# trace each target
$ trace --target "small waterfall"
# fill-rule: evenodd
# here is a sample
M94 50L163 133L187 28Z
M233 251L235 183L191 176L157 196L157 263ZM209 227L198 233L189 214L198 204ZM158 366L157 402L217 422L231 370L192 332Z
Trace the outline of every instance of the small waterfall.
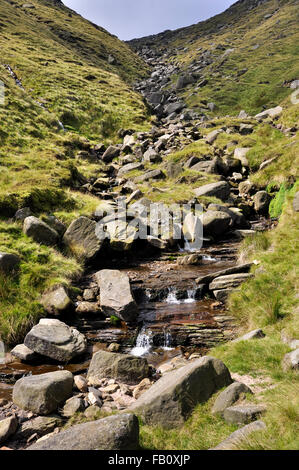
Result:
M216 262L217 260L217 259L212 257L208 255L203 255L203 261Z
M140 357L144 355L150 351L152 347L153 342L152 339L152 332L151 330L147 330L144 326L139 333L136 342L136 346L131 350L131 354L135 356Z
M176 289L172 288L170 288L169 291L169 293L166 299L166 302L169 303L175 304L179 304L180 302L177 298L177 293Z
M195 289L191 289L187 291L187 297L188 295L187 299L184 300L184 303L194 303L196 300L196 291Z

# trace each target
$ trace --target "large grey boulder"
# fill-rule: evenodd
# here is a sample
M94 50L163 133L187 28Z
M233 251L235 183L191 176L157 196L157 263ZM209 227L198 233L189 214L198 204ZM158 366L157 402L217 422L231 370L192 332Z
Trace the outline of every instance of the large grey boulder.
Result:
M65 244L72 253L79 258L85 261L90 261L96 257L99 253L105 240L99 238L96 233L96 222L86 217L82 216L72 222L68 228L64 235L63 240Z
M87 342L85 337L77 330L56 319L41 319L39 323L33 327L25 337L24 344L30 349L35 352L60 362L68 362L75 357L84 354L87 348Z
M284 371L293 370L299 370L299 348L289 353L284 356L282 364L283 368Z
M0 421L0 444L1 444L8 440L8 438L12 436L16 431L18 427L18 421L16 417L12 416Z
M129 409L141 417L145 423L151 425L161 425L162 427L169 428L180 426L190 415L197 404L205 402L218 390L230 384L232 380L228 369L220 360L206 356L174 371L166 374L160 379L135 402Z
M138 419L132 414L125 414L115 415L99 420L81 424L71 427L67 430L51 436L47 439L36 443L29 447L28 450L107 450L111 451L116 450L137 450L139 447L139 428Z
M230 215L222 211L217 211L209 210L201 215L201 219L203 227L203 235L206 236L206 235L219 236L226 232L232 223L232 219Z
M229 197L230 193L230 186L227 182L223 181L219 181L221 182L212 183L202 186L201 187L194 190L196 197L216 197L222 200L226 200Z
M243 396L246 394L252 394L251 389L244 384L239 382L235 382L230 385L222 392L220 394L217 398L214 404L212 411L215 414L223 414L224 410L232 405L236 402Z
M234 450L239 446L252 434L256 432L260 432L266 429L266 424L262 421L258 420L246 425L234 432L223 441L211 450Z
M65 287L63 286L57 286L52 289L47 291L43 294L41 302L46 312L52 315L56 315L58 316L65 313L69 311L73 305L71 300Z
M255 211L261 214L267 214L268 212L269 206L271 199L270 195L265 191L258 191L254 196L253 198Z
M58 371L39 375L28 376L18 380L14 386L13 391L13 402L22 409L32 412L39 415L47 415L57 410L59 406L63 403L72 395L73 381L73 375L67 371Z
M167 105L165 109L165 112L168 116L174 113L177 113L181 111L185 106L186 105L182 102L175 102Z
M0 272L6 275L9 275L15 273L19 270L20 262L20 258L17 256L13 254L2 252L0 252Z
M100 379L109 378L121 381L128 384L138 384L143 379L149 376L150 372L149 366L147 360L144 358L136 357L131 355L115 353L104 351L99 351L93 355L88 371L87 377L89 385L97 385Z
M224 276L217 277L217 278L213 280L209 287L210 290L218 290L232 288L236 288L242 283L253 277L253 275L249 273L239 273L237 274L232 274Z
M236 148L234 152L234 159L240 161L243 167L248 167L249 165L248 159L246 158L247 153L252 149L247 147L242 148Z
M50 246L54 246L59 240L59 236L57 232L43 221L33 216L25 218L23 225L23 231L27 236L32 238L35 242L46 245Z
M116 270L101 270L94 275L100 289L100 304L103 311L107 316L115 315L122 320L128 322L137 320L138 309L135 301L132 295L129 278L126 273Z
M247 424L252 421L259 419L262 414L266 412L266 407L263 405L247 404L242 405L237 405L226 408L223 413L224 420L229 423L236 424Z

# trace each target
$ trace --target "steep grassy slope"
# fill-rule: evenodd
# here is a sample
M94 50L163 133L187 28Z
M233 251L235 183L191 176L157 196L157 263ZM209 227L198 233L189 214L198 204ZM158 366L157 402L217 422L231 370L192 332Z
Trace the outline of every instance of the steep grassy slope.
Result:
M183 72L191 73L195 72L198 76L195 84L192 84L180 92L190 108L200 108L206 102L212 102L216 104L215 110L208 114L216 115L235 114L244 109L251 114L259 113L263 106L270 107L279 103L290 93L285 83L295 79L299 72L298 63L293 59L299 52L298 13L298 0L266 0L262 2L245 0L240 0L225 12L201 23L174 31L168 31L156 36L152 36L131 41L130 45L135 49L140 49L145 45L167 54L169 62L179 65ZM196 84L204 79L208 80L206 85L198 88ZM178 77L173 75L174 85Z
M123 127L142 129L146 123L146 110L141 98L130 87L130 83L146 73L146 65L123 43L103 29L92 24L67 8L60 1L35 0L29 4L34 8L24 7L24 2L3 0L0 4L0 47L1 51L0 68L0 78L5 84L5 104L0 106L0 202L0 213L10 206L10 194L16 194L13 209L27 197L31 197L34 188L53 190L70 181L73 153L84 145L80 138L87 138L96 143L116 138L118 130ZM93 172L96 168L81 161L75 163L79 170ZM55 206L60 196L53 197L53 191L49 203ZM21 81L22 87L16 84L15 77ZM62 131L58 121L66 128L66 132ZM12 76L7 66L11 69L16 76Z

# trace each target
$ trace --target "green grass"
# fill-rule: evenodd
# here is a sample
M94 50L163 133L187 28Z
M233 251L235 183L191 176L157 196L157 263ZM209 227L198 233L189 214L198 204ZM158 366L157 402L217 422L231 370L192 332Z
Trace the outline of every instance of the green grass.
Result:
M38 318L44 314L43 309L39 302L42 294L44 290L57 284L63 284L67 285L71 279L79 275L82 271L81 267L74 259L65 257L53 248L40 245L34 242L23 233L19 224L0 222L0 251L18 254L21 259L20 273L14 277L9 277L1 275L0 284L0 325L1 339L8 344L14 344L23 339L29 328L35 324Z

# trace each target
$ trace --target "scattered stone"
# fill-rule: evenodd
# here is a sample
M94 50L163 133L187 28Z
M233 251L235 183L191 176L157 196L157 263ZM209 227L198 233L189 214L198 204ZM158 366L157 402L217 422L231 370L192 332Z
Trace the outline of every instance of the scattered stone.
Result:
M54 435L43 441L34 444L27 449L29 450L107 450L111 451L120 450L137 450L139 447L139 428L138 419L132 414L121 414L107 417L99 420L81 424L72 427L58 434Z
M15 213L14 219L17 221L21 221L22 222L28 217L32 215L31 209L29 207L25 207L20 209Z
M230 187L228 183L224 181L220 181L222 182L219 182L208 184L194 190L195 194L197 197L206 196L213 196L218 198L222 200L226 200L229 197L230 193Z
M25 218L23 225L23 231L27 236L32 238L36 243L44 244L49 246L53 246L57 244L59 240L59 236L57 232L44 222L41 220L33 216L30 216Z
M266 407L263 405L248 404L246 405L237 405L226 408L223 413L224 420L228 423L235 424L247 424L260 418L261 415L266 412Z
M32 328L25 338L24 343L28 348L37 353L55 360L62 362L68 362L75 357L84 354L87 348L87 342L83 334L82 334L77 330L56 319L41 319L39 323Z
M15 436L17 440L18 439L27 439L32 436L41 437L50 433L55 429L63 424L63 420L57 416L39 416L35 418L27 421L21 424Z
M148 377L150 372L148 364L146 359L124 354L113 353L105 351L99 351L93 355L88 371L87 380L90 385L96 385L100 379L107 378L111 378L132 385L139 383L142 379Z
M253 277L253 275L248 273L240 273L236 274L232 274L224 276L217 277L217 278L213 280L209 287L210 290L218 290L222 289L235 288L239 286L242 283Z
M181 425L190 415L197 404L207 401L213 393L232 382L230 374L227 368L220 360L206 356L174 371L168 373L160 379L138 399L136 403L130 407L130 410L140 415L146 424L153 425L161 425L166 428L171 428Z
M236 148L234 152L234 159L239 160L240 160L243 167L248 167L249 165L248 159L246 157L247 153L252 149L249 148Z
M120 155L120 148L118 147L113 146L109 146L102 156L102 160L106 163L110 163L112 160Z
M277 107L269 109L266 110L260 113L255 116L256 119L265 119L269 117L269 118L274 119L278 117L279 117L283 110L284 109L280 106L277 106Z
M154 150L155 149L149 148L145 153L143 157L144 159L144 161L152 163L158 163L162 161L162 160L161 156Z
M196 254L191 254L193 255L188 255L181 257L180 256L177 260L177 264L180 265L198 265L202 263L202 259L203 259L202 255Z
M299 348L289 353L284 356L282 364L283 368L284 371L293 370L299 370Z
M134 389L133 394L133 398L137 400L140 396L152 386L152 383L149 378L144 378Z
M73 375L67 371L57 371L33 376L29 376L19 379L14 386L13 391L13 402L22 409L41 415L47 415L57 410L59 406L63 403L72 395L73 381Z
M248 272L252 266L252 263L245 263L247 264L243 264L230 268L228 268L224 270L218 271L214 273L197 278L196 281L197 284L203 284L212 282L215 279L221 276L225 276L230 274L234 274Z
M243 396L247 394L252 394L251 389L244 384L239 382L235 382L230 385L222 392L220 394L217 398L212 409L212 413L217 414L222 414L226 408L230 407L236 402Z
M70 311L73 306L72 302L65 287L63 286L56 286L43 294L41 302L46 312L51 315L59 316Z
M216 140L220 132L218 131L220 130L215 130L211 132L205 137L206 142L212 145Z
M74 384L75 386L80 392L85 393L89 390L88 389L87 381L84 377L80 375L76 375L75 377L74 375Z
M95 419L99 418L100 413L102 408L96 405L92 405L87 407L84 413L84 416L90 421L94 420Z
M17 416L12 416L0 421L0 444L1 444L8 440L8 438L12 436L16 431L18 427L18 421L16 417Z
M82 398L74 396L67 400L60 414L64 417L69 418L75 415L75 414L84 410L84 402Z
M138 309L135 301L132 296L129 278L126 273L116 270L101 270L94 275L100 289L100 304L103 311L107 316L115 315L122 320L128 322L136 320Z
M121 178L122 177L131 171L142 170L144 169L144 165L142 163L138 162L133 162L135 163L129 163L125 165L118 171L117 178Z
M209 210L202 214L201 218L203 229L203 236L209 235L216 236L216 237L221 235L227 231L232 222L231 216L225 212L219 211Z
M266 336L262 330L260 329L256 329L246 334L241 337L234 340L233 341L233 342L248 341L246 340L256 339L260 339L265 337Z
M27 362L34 362L40 358L40 356L36 353L23 344L20 344L16 346L11 350L11 354L22 361Z
M266 424L262 421L258 420L245 426L231 434L231 435L219 444L214 448L209 450L234 450L239 445L247 438L253 433L260 431L266 430Z

